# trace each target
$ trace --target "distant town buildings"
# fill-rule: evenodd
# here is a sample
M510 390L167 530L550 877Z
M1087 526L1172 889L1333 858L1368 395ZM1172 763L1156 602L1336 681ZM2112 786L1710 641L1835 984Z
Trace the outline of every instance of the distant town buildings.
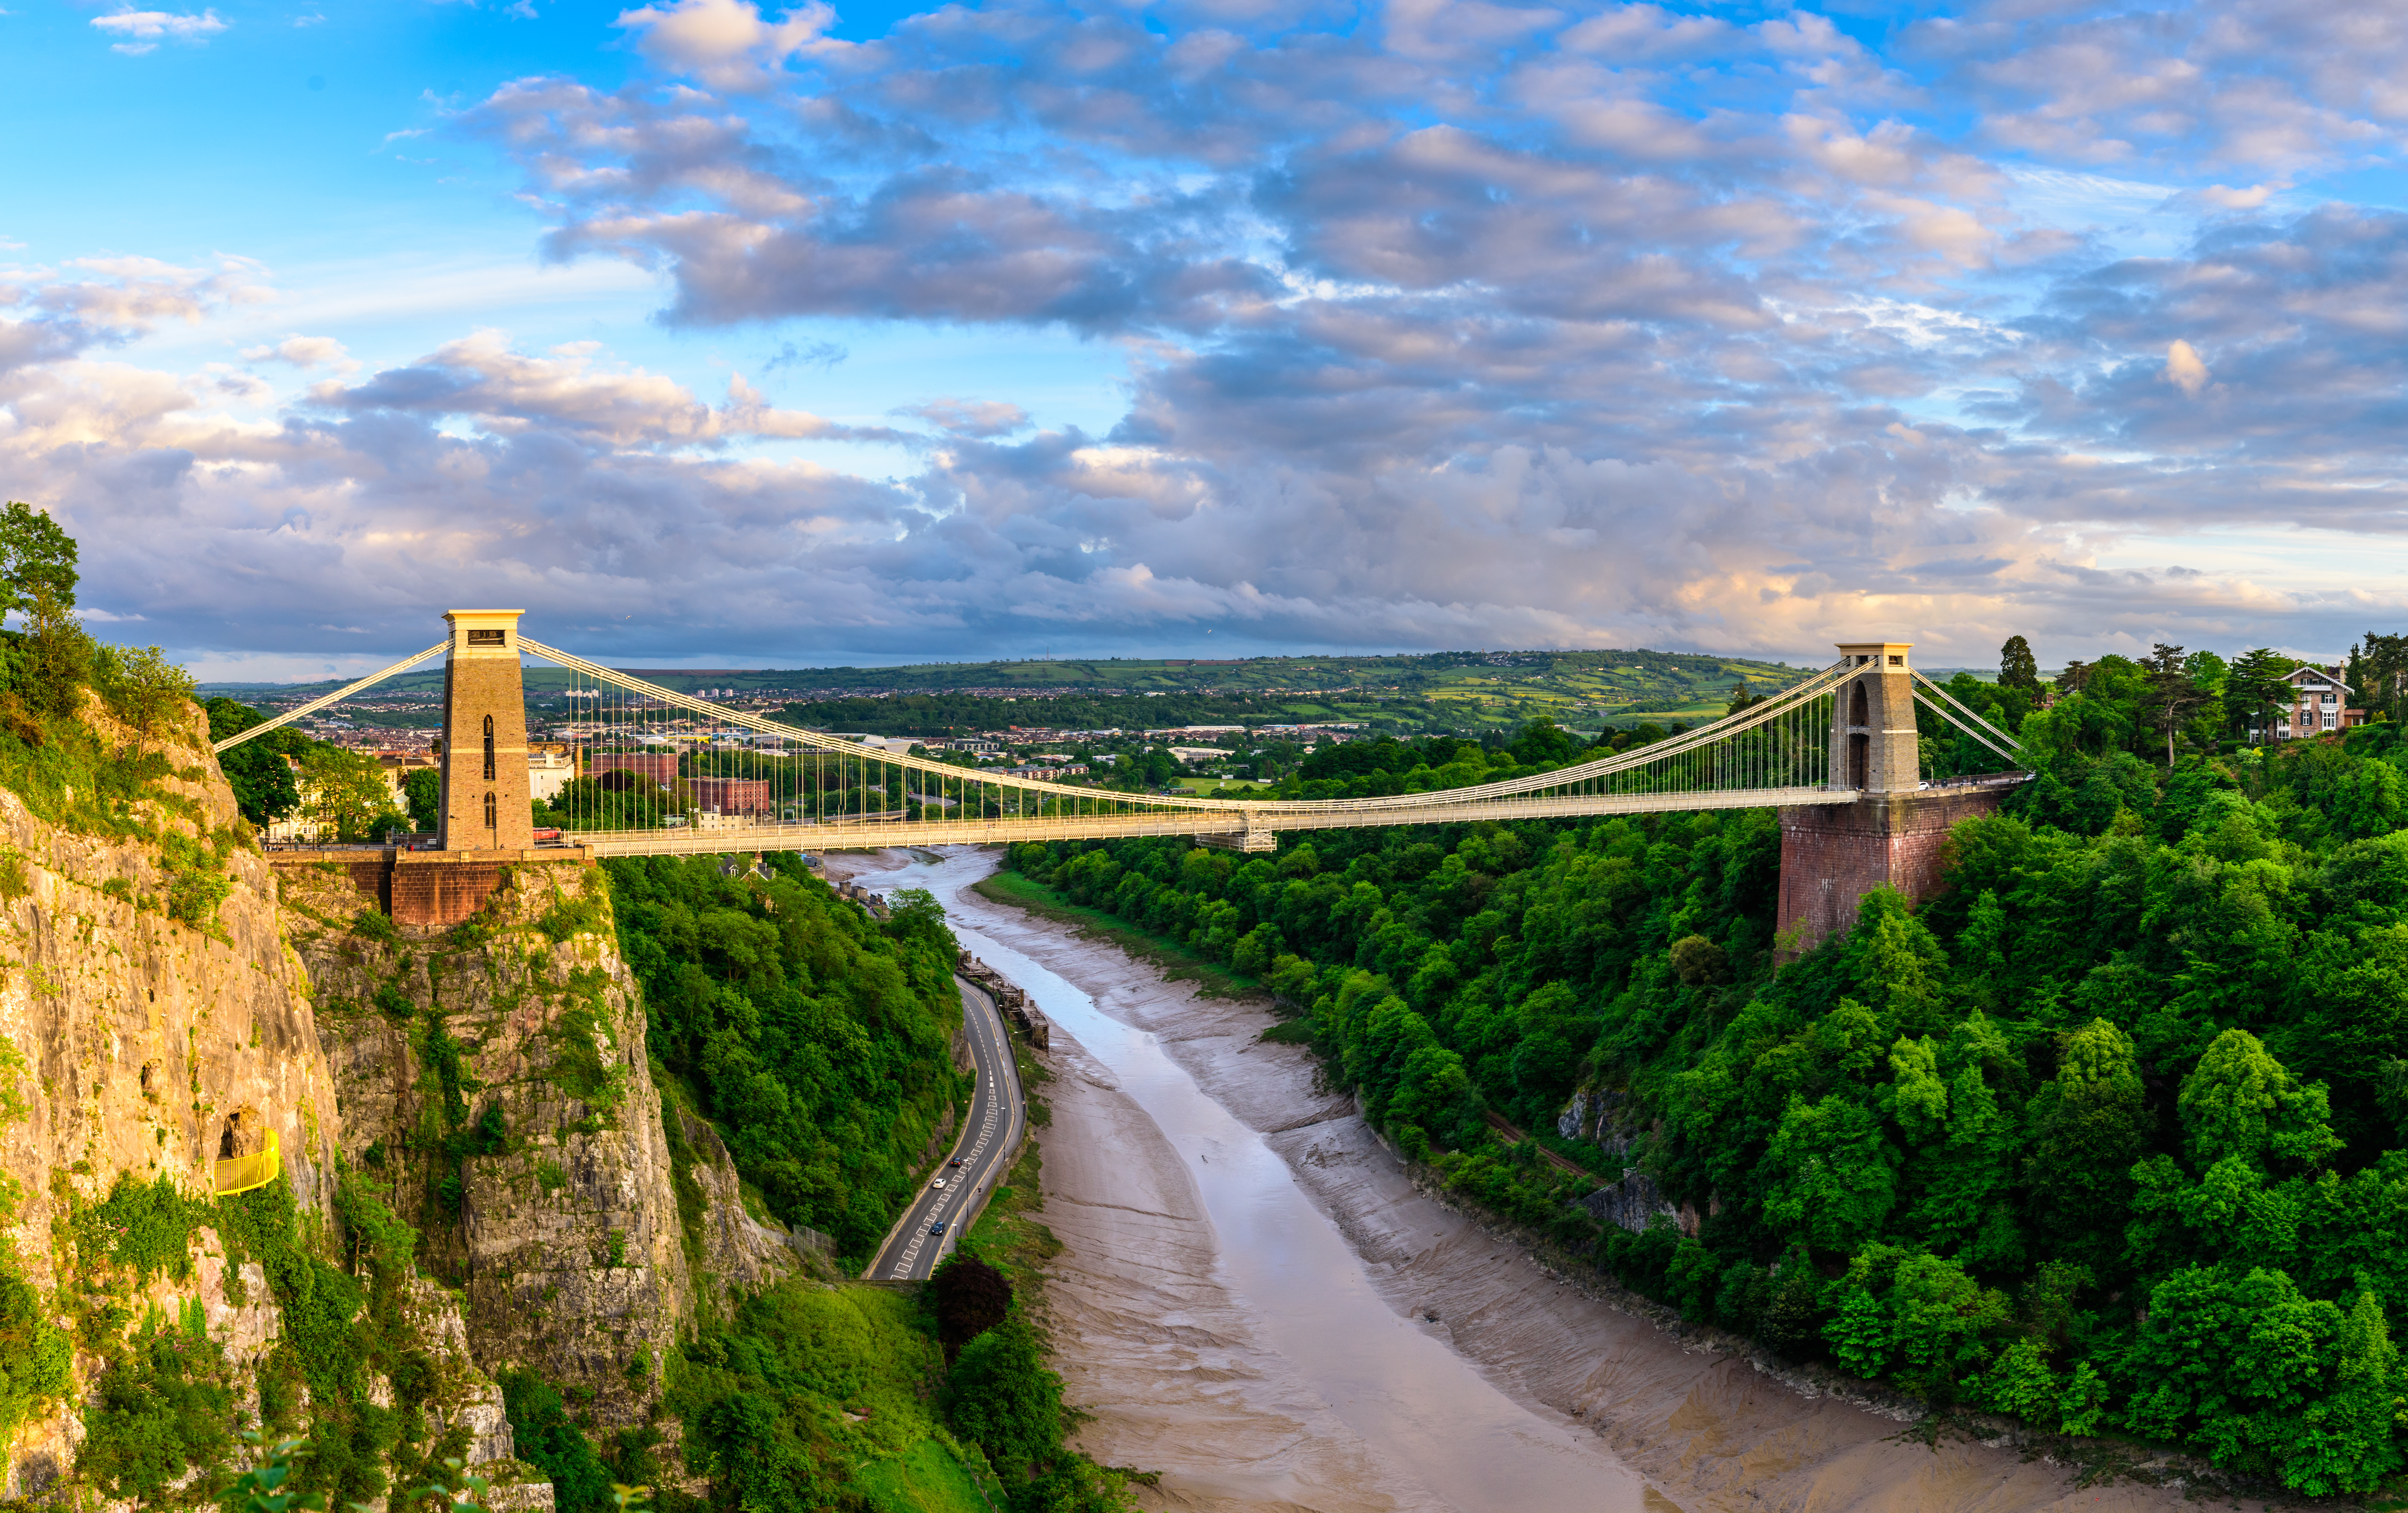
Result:
M598 778L607 773L623 772L647 778L660 788L666 789L673 785L679 778L679 757L673 752L606 752L590 754L586 759L589 775Z
M693 777L686 779L696 807L705 813L724 816L772 816L776 810L776 800L769 780L720 777Z
M548 804L560 795L578 774L578 758L566 746L555 743L545 743L530 749L528 754L530 794L534 800Z
M1053 779L1067 777L1086 775L1090 769L1085 763L1054 763L1048 764L1034 763L1007 769L1010 776L1040 779Z

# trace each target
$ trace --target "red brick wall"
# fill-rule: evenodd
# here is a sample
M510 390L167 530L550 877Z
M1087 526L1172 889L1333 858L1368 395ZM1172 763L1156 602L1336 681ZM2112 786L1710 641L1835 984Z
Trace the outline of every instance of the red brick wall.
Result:
M639 775L666 787L675 784L679 776L679 758L673 753L595 753L586 756L585 776L595 776L612 771L624 771Z
M688 785L696 805L700 809L726 814L766 814L774 812L772 786L768 780L711 777L697 777L688 779Z
M458 924L475 913L502 881L501 862L423 862L412 864L413 858L404 857L393 873L390 913L396 923L406 927L441 929Z
M1788 807L1781 811L1783 837L1778 922L1787 958L1808 951L1824 939L1853 927L1861 897L1874 887L1891 886L1919 904L1940 887L1943 849L1949 829L1961 820L1995 812L2009 784L1864 796L1849 804Z

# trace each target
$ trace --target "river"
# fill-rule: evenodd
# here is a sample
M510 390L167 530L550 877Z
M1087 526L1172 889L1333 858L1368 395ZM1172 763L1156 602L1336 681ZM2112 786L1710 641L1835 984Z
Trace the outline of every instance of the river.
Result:
M1123 951L969 892L998 862L992 850L835 858L832 870L934 892L961 943L1026 989L1054 1023L1041 1217L1067 1248L1049 1266L1050 1320L1068 1398L1087 1413L1079 1444L1100 1462L1161 1473L1147 1506L1195 1509L1442 1510L1596 1509L1599 1513L1782 1509L2156 1510L2189 1506L2179 1490L2128 1485L2078 1489L2061 1468L1962 1439L1902 1441L1899 1420L1772 1379L1742 1358L1682 1339L1555 1278L1519 1248L1419 1193L1343 1099L1317 1087L1311 1053L1257 1039L1271 1019L1260 1006L1203 998Z

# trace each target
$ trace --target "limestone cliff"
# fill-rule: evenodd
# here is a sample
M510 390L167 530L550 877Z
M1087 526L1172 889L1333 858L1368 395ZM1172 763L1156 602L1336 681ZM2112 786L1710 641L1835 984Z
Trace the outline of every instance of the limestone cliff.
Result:
M285 901L318 997L320 1035L345 1114L342 1141L351 1163L392 1184L394 1208L421 1230L426 1267L466 1293L468 1348L494 1372L523 1367L590 1394L595 1421L610 1427L643 1423L659 1391L659 1363L693 1314L693 1279L637 988L609 935L606 888L596 867L566 862L514 866L471 919L444 932L395 928L341 872L289 872Z
M0 785L0 1217L8 1249L0 1264L34 1308L0 1328L7 1453L0 1494L77 1508L185 1501L201 1490L208 1460L225 1456L236 1421L257 1422L270 1396L305 1426L332 1402L295 1361L285 1286L337 1258L336 1187L343 1113L302 961L287 943L277 874L251 839L192 708L141 737L87 700L83 731L54 731ZM498 1507L550 1507L551 1488L515 1464L494 1383L450 1338L462 1335L458 1302L433 1287L414 1297L392 1360L424 1360L431 1375L408 1392L423 1423L402 1436L420 1453L466 1452L505 1481ZM223 1406L139 1446L148 1462L134 1467L106 1441L112 1425L145 1434L146 1397L169 1378L194 1403ZM390 1408L394 1387L373 1362L351 1362L359 1402ZM215 1201L222 1160L228 1182L279 1179L250 1198ZM315 1331L358 1328L366 1312L312 1318ZM148 1353L163 1340L174 1361L163 1375ZM262 1255L270 1249L285 1263L273 1280Z
M277 886L208 757L197 716L155 734L148 744L174 771L137 786L141 742L93 702L86 712L117 761L87 777L67 770L57 789L36 790L39 806L70 823L44 820L24 795L0 788L0 1075L9 1084L5 1111L21 1120L0 1139L11 1221L7 1233L23 1277L44 1291L61 1287L71 1252L53 1239L125 1178L166 1178L189 1193L208 1194L219 1155L258 1152L272 1134L297 1203L324 1219L340 1117L298 959L284 946L274 895ZM276 1329L272 1310L228 1301L222 1256L206 1230L200 1265L180 1288L162 1278L150 1297L195 1301L237 1353L257 1350ZM45 1486L72 1464L81 1425L76 1412L55 1402L16 1436L6 1478L10 1495ZM88 1388L100 1362L89 1349L79 1351L71 1402ZM122 789L106 806L70 779Z
M452 1453L497 1478L496 1508L550 1508L550 1483L516 1461L497 1378L523 1368L566 1390L580 1420L597 1431L656 1423L665 1360L700 1315L795 1271L832 1276L824 1240L756 1219L717 1134L656 1087L637 984L618 953L605 880L594 864L566 860L513 865L466 918L445 929L397 926L362 882L375 851L312 858L258 851L209 753L196 710L139 740L93 702L85 714L100 743L0 776L0 1218L14 1255L0 1254L0 1495L64 1508L186 1506L233 1454L232 1429L262 1420L319 1434L324 1455L349 1455L346 1488L382 1488ZM168 1386L212 1406L157 1449L143 1419ZM674 1424L664 1424L660 1450L676 1478ZM415 1259L383 1213L417 1230ZM218 1188L256 1180L260 1191L220 1199Z

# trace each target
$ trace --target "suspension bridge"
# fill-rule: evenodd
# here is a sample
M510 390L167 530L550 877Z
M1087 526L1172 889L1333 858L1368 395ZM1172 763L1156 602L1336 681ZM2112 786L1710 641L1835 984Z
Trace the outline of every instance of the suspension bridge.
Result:
M712 854L1182 835L1243 851L1274 849L1280 832L1769 806L1783 811L1783 930L1804 944L1853 920L1856 897L1884 882L1919 895L1936 881L1939 840L1955 819L1989 808L2021 778L2015 743L1911 665L1909 642L1842 643L1838 659L1794 686L1698 728L1618 754L1498 782L1379 797L1271 801L1128 792L964 765L867 746L686 694L524 637L518 610L452 610L442 642L216 745L220 752L328 707L440 656L444 661L440 817L432 850L385 858L388 868L417 866L427 887L385 884L390 907L437 921L476 892L474 878L507 863L605 856ZM526 670L543 668L554 747L569 753L543 806L558 834L539 846L529 753ZM2001 763L2000 771L1972 780L1931 781L1916 713L1928 712ZM1803 864L1793 889L1791 853Z

